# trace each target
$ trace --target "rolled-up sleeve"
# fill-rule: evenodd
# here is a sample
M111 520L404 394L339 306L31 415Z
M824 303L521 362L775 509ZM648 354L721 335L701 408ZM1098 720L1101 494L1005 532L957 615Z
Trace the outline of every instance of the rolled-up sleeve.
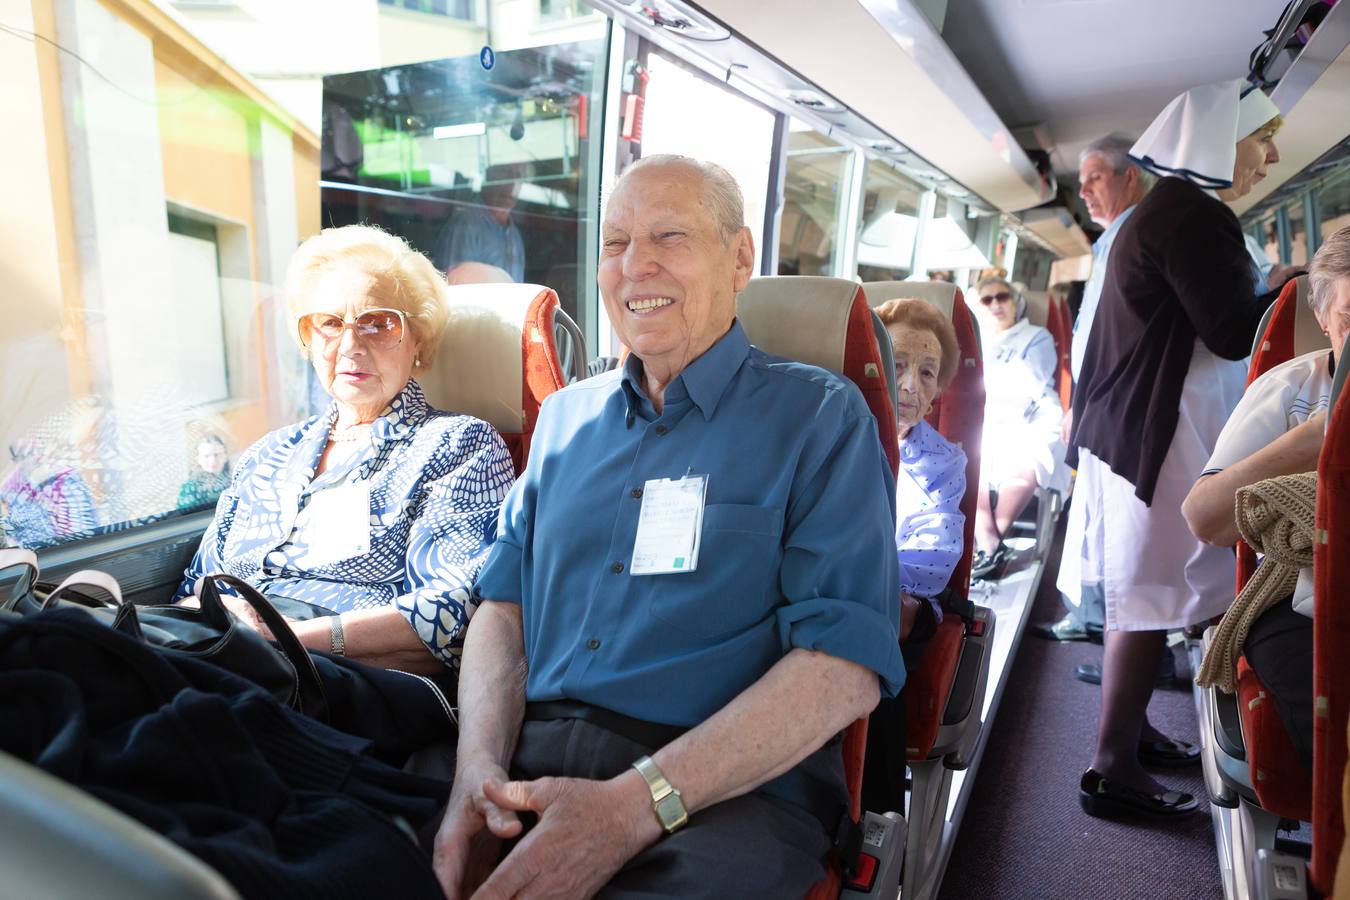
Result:
M493 548L499 507L511 484L513 471L510 456L500 436L487 424L480 422L457 433L450 451L458 461L446 474L428 484L421 509L411 525L408 540L405 579L396 604L431 652L448 665L457 665L466 626L475 605L470 590Z
M899 614L899 575L894 539L895 521L894 480L882 450L874 418L864 411L860 416L852 411L835 431L833 444L810 467L787 512L780 580L786 603L776 611L778 633L784 654L795 647L817 651L863 665L876 673L884 696L895 696L906 678L898 644Z

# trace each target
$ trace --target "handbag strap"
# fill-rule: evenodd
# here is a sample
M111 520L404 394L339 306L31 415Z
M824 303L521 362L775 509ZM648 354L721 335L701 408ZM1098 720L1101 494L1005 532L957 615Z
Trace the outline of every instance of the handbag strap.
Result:
M226 574L207 575L201 580L199 594L203 611L209 616L222 615L229 624L229 613L220 598L221 585L226 585L241 599L254 609L273 635L274 642L295 668L298 681L297 700L300 712L325 722L328 717L328 705L322 682L308 650L295 635L288 622L256 588L239 578Z
M41 601L40 608L44 610L53 606L62 595L77 588L94 588L112 598L113 604L103 604L115 608L124 606L122 592L116 579L106 573L95 570L82 570L74 573L66 578ZM77 602L88 607L91 597L79 592Z
M21 548L0 549L0 572L19 567L25 567L29 570L26 576L22 576L16 581L9 597L0 602L0 610L13 611L24 597L31 594L38 578L39 568L36 554L30 550Z

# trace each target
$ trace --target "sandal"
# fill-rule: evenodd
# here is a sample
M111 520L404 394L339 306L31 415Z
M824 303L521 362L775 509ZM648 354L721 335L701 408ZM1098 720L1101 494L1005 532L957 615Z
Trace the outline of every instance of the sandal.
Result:
M971 576L972 580L996 579L1001 576L1007 553L1006 545L1001 542L993 552L988 554L981 550L976 550L972 561Z
M1097 818L1114 819L1135 819L1176 820L1192 814L1199 809L1199 802L1191 794L1171 790L1153 794L1121 784L1111 782L1094 769L1089 768L1084 773L1080 782L1080 804L1086 813Z

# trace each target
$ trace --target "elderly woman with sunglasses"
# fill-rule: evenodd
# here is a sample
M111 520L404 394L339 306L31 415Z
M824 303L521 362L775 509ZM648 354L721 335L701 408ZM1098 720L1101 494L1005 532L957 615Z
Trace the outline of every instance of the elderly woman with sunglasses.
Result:
M1064 456L1059 430L1063 411L1055 386L1058 357L1050 332L1026 320L1026 303L1018 291L1004 278L990 275L977 284L982 333L986 398L983 435L982 479L985 489L979 492L975 529L976 553L972 569L974 578L996 576L1003 564L1006 550L1001 540L1038 486L1048 486Z
M326 230L302 244L290 262L285 290L295 337L333 402L319 415L268 434L243 453L178 592L186 598L201 575L223 572L245 579L288 610L318 613L292 625L299 639L309 647L347 655L369 664L433 674L455 666L471 607L469 589L495 537L498 509L513 479L512 461L500 436L484 421L431 409L413 375L428 364L448 321L444 280L430 262L399 238L372 227L349 226ZM242 619L265 631L246 604L232 606Z

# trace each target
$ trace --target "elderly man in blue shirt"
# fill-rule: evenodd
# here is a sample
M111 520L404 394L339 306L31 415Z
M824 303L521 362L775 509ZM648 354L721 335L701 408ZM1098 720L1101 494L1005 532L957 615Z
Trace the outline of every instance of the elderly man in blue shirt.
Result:
M871 413L854 385L825 370L769 356L752 347L735 317L735 297L751 276L755 254L738 187L722 168L681 157L644 158L621 177L605 210L598 280L610 321L631 352L623 367L570 386L545 402L533 440L529 465L503 507L498 541L476 584L483 601L468 632L460 681L460 734L455 782L434 852L437 874L450 897L801 897L824 872L824 859L846 801L839 733L904 682L898 643L898 568L894 546L894 485ZM503 841L515 842L499 864Z

